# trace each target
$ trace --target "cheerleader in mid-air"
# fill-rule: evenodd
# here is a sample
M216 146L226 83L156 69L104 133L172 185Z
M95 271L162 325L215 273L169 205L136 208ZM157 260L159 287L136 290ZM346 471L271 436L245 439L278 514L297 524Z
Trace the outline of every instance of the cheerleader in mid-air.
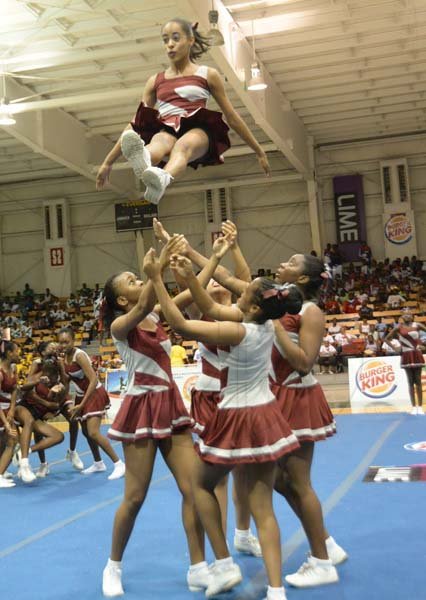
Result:
M163 43L170 63L168 69L149 78L144 89L141 103L134 119L127 127L119 140L105 159L98 172L96 184L98 190L102 189L109 178L113 164L122 153L130 163L136 175L146 186L144 198L157 205L169 184L184 172L188 165L196 169L198 165L217 165L223 162L222 154L229 148L228 125L237 133L256 154L262 170L269 176L270 168L267 157L243 120L234 109L226 94L223 81L215 68L195 65L195 61L210 49L208 39L198 32L198 24L193 24L181 18L173 18L164 25L161 32ZM223 121L221 112L205 109L210 95L214 98L222 111L228 124Z

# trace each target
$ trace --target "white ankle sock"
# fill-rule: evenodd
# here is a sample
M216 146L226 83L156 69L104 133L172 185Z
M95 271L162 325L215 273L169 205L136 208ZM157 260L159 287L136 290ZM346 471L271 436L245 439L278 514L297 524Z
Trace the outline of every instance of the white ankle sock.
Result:
M231 566L233 563L233 559L231 556L223 559L216 559L214 565L220 568L225 568Z
M205 569L208 565L206 561L203 561L198 563L190 565L189 568L189 572L192 573Z
M120 561L113 561L113 560L109 558L108 561L107 567L112 567L118 569L122 567L122 562Z
M250 533L250 528L246 530L240 530L236 528L235 529L235 536L239 538L240 539L247 539L249 536L251 532Z
M29 466L29 462L28 458L21 458L20 462L20 466L22 467L25 466Z
M267 596L268 600L282 600L285 596L285 592L284 587L274 588L270 586L268 586L267 591Z
M324 568L331 567L332 565L332 561L329 559L320 559L314 556L311 556L312 560L315 561L316 565Z

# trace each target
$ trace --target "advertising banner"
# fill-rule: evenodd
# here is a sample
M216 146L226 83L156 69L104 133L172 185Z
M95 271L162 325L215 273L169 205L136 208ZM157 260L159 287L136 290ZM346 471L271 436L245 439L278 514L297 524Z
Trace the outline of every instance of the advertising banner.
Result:
M358 260L361 242L366 241L366 225L363 186L362 175L348 175L346 176L338 176L333 178L333 184L335 204L335 214L337 234L337 242L344 261Z
M108 413L110 419L114 418L120 406L122 397L125 395L128 382L128 372L124 369L118 369L116 370L108 370L105 383L105 386L111 401L111 408ZM173 377L180 391L186 407L189 411L190 408L191 390L197 378L201 372L201 365L197 363L193 363L180 367L172 367Z
M400 355L383 357L367 358L354 358L348 360L350 403L353 408L389 406L406 409L411 407L406 374L400 366Z

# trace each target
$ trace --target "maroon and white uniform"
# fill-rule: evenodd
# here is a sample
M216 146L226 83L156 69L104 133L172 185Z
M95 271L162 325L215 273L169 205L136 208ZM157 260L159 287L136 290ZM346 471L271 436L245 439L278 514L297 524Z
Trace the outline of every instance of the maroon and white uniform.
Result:
M221 365L218 353L218 347L213 344L204 344L199 341L198 346L201 359L201 372L191 392L191 415L194 420L194 432L201 433L204 429L206 423L210 422L220 400L221 379L220 375ZM213 320L203 315L202 320L209 321Z
M80 404L90 383L83 370L76 360L79 355L85 355L90 363L90 357L82 349L75 349L70 363L64 362L65 371L74 385L76 391L75 400L75 405ZM98 380L96 387L86 402L77 419L83 421L95 416L104 416L110 405L109 397L105 389Z
M425 363L423 355L420 349L419 350L420 338L419 331L416 323L412 323L410 326L400 325L398 328L398 340L401 346L401 368L422 368Z
M1 376L0 385L0 409L2 409L6 417L9 411L11 403L12 394L16 387L17 383L17 378L16 374L11 375L2 369L0 369ZM2 422L0 422L0 431L4 431L4 427Z
M145 142L149 143L154 135L160 131L166 131L179 138L191 129L201 128L208 134L210 143L208 151L204 156L189 163L195 169L199 165L212 165L224 163L222 155L230 146L228 134L229 129L223 120L220 112L205 109L211 94L207 80L208 66L199 66L196 72L192 75L166 78L164 71L157 74L154 86L157 102L158 110L146 107L142 102L139 106L133 122L131 124L133 128Z
M60 411L58 412L61 412L63 407L75 404L71 397L68 394L65 399L61 404ZM34 374L37 374L41 372L42 368L42 360L38 358L37 360L36 358L33 364L35 363L36 367ZM55 383L61 383L60 378L61 377L58 377L58 381Z
M333 435L336 431L336 424L320 384L311 373L303 377L291 366L277 340L275 340L272 351L272 360L271 381L272 389L276 396L284 418L289 422L291 428L299 441L319 441ZM304 311L310 303L304 303L300 312L296 315L285 315L280 321L282 325L294 343L298 345L302 316Z
M206 423L196 448L203 460L214 463L232 464L275 461L285 454L295 450L299 445L297 439L282 415L274 395L269 388L268 375L270 367L270 358L274 335L274 327L270 320L264 324L242 323L246 333L240 344L225 349L219 348L218 353L221 365L221 385L220 400L210 422Z
M128 370L128 384L122 404L108 433L109 438L125 442L132 442L144 438L166 438L175 433L191 427L192 420L186 409L176 384L173 379L170 360L171 343L156 314L151 312L148 317L156 326L155 331L149 331L136 327L129 332L126 341L120 341L113 337L116 347Z
M43 420L47 414L57 415L61 412L59 404L56 409L51 409L40 403L31 391L26 393L23 400L20 404L28 409L34 418L37 419ZM35 384L34 390L35 394L44 400L49 401L50 388L46 385L42 383Z

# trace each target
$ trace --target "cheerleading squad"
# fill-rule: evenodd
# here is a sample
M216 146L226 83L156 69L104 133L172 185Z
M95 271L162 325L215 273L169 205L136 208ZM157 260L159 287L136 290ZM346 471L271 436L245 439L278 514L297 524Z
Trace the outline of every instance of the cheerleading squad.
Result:
M242 580L241 570L232 558L226 539L227 476L232 473L237 522L234 539L234 549L263 557L268 579L267 600L282 600L286 597L282 579L280 530L274 513L272 498L274 489L286 499L304 526L311 550L307 560L296 573L285 576L288 583L299 588L338 582L336 566L348 557L325 528L321 505L311 484L310 475L315 443L335 434L335 422L320 386L311 373L323 337L325 317L315 303L320 289L328 275L322 260L310 255L296 254L278 268L276 282L262 277L249 282L249 272L236 242L235 225L224 223L224 236L215 241L210 260L197 253L181 235L169 236L158 221L153 229L164 244L159 258L151 248L142 263L147 283L131 272L116 273L105 283L102 313L130 376L125 397L107 436L122 442L126 466L124 498L115 515L110 556L103 573L103 594L108 597L122 596L122 558L138 514L148 492L157 450L161 453L182 494L182 515L190 559L187 581L190 591L205 591L207 598L230 590ZM173 377L169 358L170 342L159 320L163 317L180 335L198 341L201 354L202 372L192 392L191 415L186 410ZM182 290L173 300L168 294L161 274L169 264ZM236 259L236 277L218 263L228 250ZM213 565L207 565L204 549L206 534L216 557ZM256 523L258 541L250 531L250 518ZM192 262L202 271L194 275ZM239 298L233 305L230 295Z
M58 332L58 343L41 343L38 348L39 357L32 362L26 381L18 387L16 367L20 359L19 346L12 341L2 341L0 348L0 488L14 487L13 475L6 471L13 458L18 466L17 476L26 484L49 475L49 467L46 457L46 450L63 442L64 436L57 428L50 424L50 420L61 415L68 421L70 442L66 457L74 468L86 475L108 470L100 454L101 449L113 463L113 469L108 479L118 479L124 475L125 466L114 451L109 440L101 434L100 426L109 404L108 394L99 381L88 356L84 351L74 346L74 331L67 327ZM76 450L79 422L93 457L93 464L86 470ZM35 474L31 468L28 457L30 453L38 453L40 464ZM73 401L68 393L71 381L74 385L75 395ZM31 445L32 436L35 442Z

